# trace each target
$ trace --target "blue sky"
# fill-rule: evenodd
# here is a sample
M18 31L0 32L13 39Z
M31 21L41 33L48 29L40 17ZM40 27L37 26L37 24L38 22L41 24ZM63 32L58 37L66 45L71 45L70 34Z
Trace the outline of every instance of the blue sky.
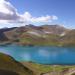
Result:
M38 24L48 24L46 23L51 24L57 24L64 25L66 27L71 28L75 28L75 0L5 0L9 2L14 6L12 7L16 7L14 8L18 10L16 11L20 14L25 14L23 13L28 12L30 15L31 16L38 18L38 17L43 16L44 17L45 16L46 18L46 15L50 16L48 15L52 16L53 16L53 15L57 17L59 19L53 20L52 18L52 21L48 22L50 21L44 22L34 22L36 23L31 22L29 23Z

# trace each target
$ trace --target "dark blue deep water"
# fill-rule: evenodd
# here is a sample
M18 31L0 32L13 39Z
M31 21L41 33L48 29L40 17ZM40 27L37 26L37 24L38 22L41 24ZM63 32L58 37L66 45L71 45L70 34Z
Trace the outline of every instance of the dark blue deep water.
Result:
M8 45L4 46L0 46L0 52L3 53L11 55L12 57L19 61L30 61L43 64L75 64L75 47L55 47L51 46L53 47L50 47L46 46L48 47L38 46L32 46L34 47L26 46L12 45Z

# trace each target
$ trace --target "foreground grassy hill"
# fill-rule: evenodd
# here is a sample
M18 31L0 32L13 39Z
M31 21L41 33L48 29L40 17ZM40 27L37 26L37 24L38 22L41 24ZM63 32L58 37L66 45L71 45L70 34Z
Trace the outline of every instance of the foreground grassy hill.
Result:
M11 57L7 55L0 53L0 75L70 75L75 74L75 65L44 65L35 63L27 62L20 62L20 63L16 61Z
M44 65L35 63L27 62L20 62L25 66L26 66L36 73L38 75L75 75L75 65Z
M33 75L33 72L26 67L25 67L20 63L16 61L11 57L7 55L0 53L0 75Z

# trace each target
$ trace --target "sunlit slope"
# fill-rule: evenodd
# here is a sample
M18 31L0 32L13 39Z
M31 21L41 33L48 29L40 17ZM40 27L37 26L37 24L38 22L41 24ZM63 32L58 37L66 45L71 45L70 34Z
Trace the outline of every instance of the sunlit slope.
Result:
M13 75L15 74L15 75L19 74L17 75L33 75L33 72L26 67L24 66L18 62L17 62L11 57L7 55L0 53L0 73L4 73L2 72L5 71L3 72L8 73L8 75L11 74L12 71ZM0 75L1 75L2 74L0 74Z

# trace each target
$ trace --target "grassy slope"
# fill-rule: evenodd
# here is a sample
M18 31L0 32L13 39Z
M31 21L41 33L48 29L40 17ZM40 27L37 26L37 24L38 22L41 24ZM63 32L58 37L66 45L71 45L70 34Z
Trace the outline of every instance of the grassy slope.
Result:
M49 35L43 35L39 37L37 37L37 36L24 33L24 35L19 38L21 39L19 39L21 44L25 44L23 45L27 44L32 45L36 45L49 46L47 45L51 46L49 45L53 46L53 45L57 46L59 44L58 37L60 36L56 35L51 35L53 34ZM43 37L44 36L46 37Z
M45 65L33 63L28 62L30 63L26 62L21 62L23 65L28 67L35 72L40 74L45 73L47 73L56 72L61 73L59 72L64 73L64 70L67 74L70 69L75 69L75 68L74 64L73 66L69 65Z
M75 30L70 30L72 31L69 31L66 35L61 38L62 40L61 39L61 44L63 44L63 46L75 46Z
M48 72L51 73L51 72L59 72L60 73L61 72L61 73L64 73L64 71L66 71L66 74L68 72L69 69L75 69L75 66L74 65L73 66L67 66L67 65L65 66L65 65L42 65L42 64L37 64L37 63L28 63L28 62L22 62L20 63L15 61L13 58L10 57L10 56L8 56L1 53L0 53L0 74L2 71L6 72L5 71L8 71L8 74L10 74L11 71L13 73L13 75L17 75L18 74L18 75L39 75L43 73L48 73ZM14 74L15 72L16 74ZM34 74L33 74L34 71ZM21 64L21 63L23 63ZM22 65L22 64L24 64Z
M19 35L19 39L17 40L20 40L16 43L20 43L22 45L36 45L49 46L75 46L75 41L74 43L75 39L75 31L73 30L74 31L69 31L65 36L61 36L53 34L46 34L39 36L29 34L25 32L24 32Z
M18 73L6 70L0 70L0 75L20 75Z
M5 70L15 72L19 74L20 75L33 75L33 72L26 67L25 67L21 64L18 62L17 62L11 57L7 55L1 54L0 52L0 70Z

